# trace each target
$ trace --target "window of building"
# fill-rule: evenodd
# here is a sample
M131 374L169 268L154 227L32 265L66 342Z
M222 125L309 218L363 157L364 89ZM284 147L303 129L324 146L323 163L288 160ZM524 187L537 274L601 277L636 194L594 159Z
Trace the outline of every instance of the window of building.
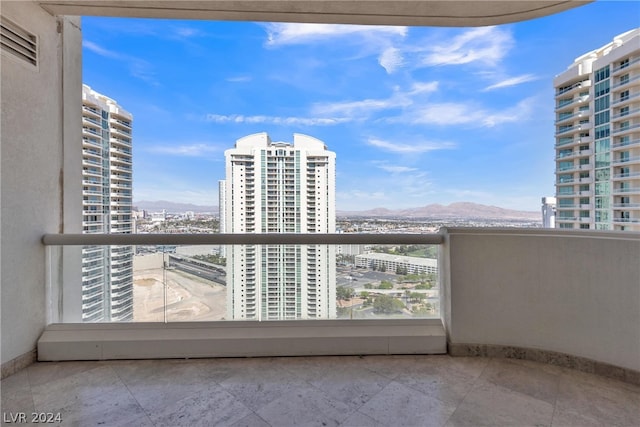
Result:
M629 90L625 90L620 93L619 99L620 101L624 101L629 99L629 94L630 94Z

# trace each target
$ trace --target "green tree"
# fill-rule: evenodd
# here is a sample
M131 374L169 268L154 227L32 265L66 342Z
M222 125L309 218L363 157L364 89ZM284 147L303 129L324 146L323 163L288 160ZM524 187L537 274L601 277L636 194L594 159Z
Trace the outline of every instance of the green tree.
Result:
M393 285L391 282L384 280L383 280L378 287L378 289L393 289Z
M336 293L337 299L342 300L348 300L352 297L354 296L354 292L352 288L350 288L343 286L337 286L336 289Z
M373 312L381 314L389 314L399 312L401 312L405 305L399 300L390 296L386 295L381 295L376 297L373 303Z
M386 272L387 269L385 264L381 264L379 270L381 272Z
M409 298L412 302L416 302L418 303L424 300L426 296L422 293L418 292L412 292L409 294Z

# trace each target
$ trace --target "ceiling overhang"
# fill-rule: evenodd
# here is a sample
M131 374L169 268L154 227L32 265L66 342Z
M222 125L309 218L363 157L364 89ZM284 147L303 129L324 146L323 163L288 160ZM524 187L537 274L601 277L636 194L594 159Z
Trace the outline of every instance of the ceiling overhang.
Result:
M464 1L453 0L445 1L404 0L394 1L335 1L265 0L261 1L179 0L170 1L132 0L35 0L46 10L55 15L100 16L216 20L320 23L384 25L468 27L505 24L547 16L589 3L594 0L542 1L500 1L486 0Z

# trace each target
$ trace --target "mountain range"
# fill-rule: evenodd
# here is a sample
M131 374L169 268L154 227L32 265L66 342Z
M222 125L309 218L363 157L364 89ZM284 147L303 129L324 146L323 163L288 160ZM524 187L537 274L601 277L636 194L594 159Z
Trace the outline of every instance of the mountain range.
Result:
M541 220L541 213L536 211L526 211L514 210L468 202L456 202L448 205L432 204L421 207L391 210L386 208L379 208L363 211L338 211L337 216L350 216L381 218L429 218L450 219L454 218L469 219L494 219Z
M361 211L337 211L337 217L399 218L432 218L449 219L453 218L466 219L498 219L541 220L541 213L536 211L524 211L507 209L498 207L468 202L456 202L448 205L432 204L421 207L401 209L390 209L382 207ZM164 209L169 213L183 213L189 211L200 213L218 213L218 206L208 206L185 203L178 203L166 201L141 201L134 204L137 208L153 212L159 212Z

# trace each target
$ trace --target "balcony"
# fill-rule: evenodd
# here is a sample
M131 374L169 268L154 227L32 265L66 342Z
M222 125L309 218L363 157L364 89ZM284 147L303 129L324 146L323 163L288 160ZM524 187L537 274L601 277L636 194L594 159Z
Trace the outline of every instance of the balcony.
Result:
M612 135L618 136L623 135L629 133L636 132L636 130L640 128L640 122L639 124L635 124L627 126L619 126L612 130Z
M574 108L576 105L580 105L586 103L588 103L589 99L589 95L583 95L564 102L559 101L556 107L556 112L560 112L560 111Z
M410 424L416 420L478 424L568 424L572 417L604 425L629 424L638 419L635 387L550 365L555 362L629 380L638 372L638 315L636 310L638 274L632 267L638 258L637 238L625 233L571 235L557 232L511 235L492 230L493 235L470 229L467 236L450 230L442 241L443 287L450 292L443 303L442 322L446 326L451 354L508 356L536 359L547 364L478 358L467 359L444 356L384 356L329 359L331 370L320 369L321 359L114 361L35 364L24 371L17 371L35 356L35 344L55 304L50 304L55 289L44 283L47 250L33 237L45 232L77 232L81 225L73 217L73 195L80 196L71 183L76 169L61 170L67 145L79 131L73 128L74 103L63 101L80 97L80 20L63 15L86 15L88 7L77 2L44 2L5 2L2 13L15 19L35 21L43 60L36 74L3 62L3 109L14 117L39 118L39 126L25 126L23 121L6 120L2 127L3 153L9 151L12 161L2 171L3 197L21 203L3 206L3 249L2 281L3 375L16 373L2 381L4 411L63 411L64 424L175 425L179 419L188 424L211 421L280 424L285 422L302 424ZM103 335L110 327L116 341L101 341L99 359L118 351L118 335L137 325L89 325L66 334L74 340ZM184 337L214 328L183 324L137 329L137 336L148 340L172 326ZM94 5L105 13L132 14L122 5ZM160 357L165 343L160 337L143 357ZM384 326L371 324L357 335L370 343L380 337L363 333ZM235 338L252 330L247 324L237 326L228 337ZM241 20L258 20L257 13L230 11ZM84 342L75 349L85 357L97 357ZM369 13L361 20L391 21L384 13L374 16ZM522 364L513 370L495 369L494 363ZM533 368L535 377L524 380L520 369ZM309 350L300 339L288 349ZM425 326L399 328L424 334ZM531 407L531 412L513 412L513 407ZM406 365L404 358L414 358L418 364ZM58 184L61 172L65 174L64 187ZM269 330L261 329L256 334L259 340ZM540 388L554 390L549 394L539 395ZM62 286L74 285L63 275ZM57 326L48 326L49 338ZM436 366L438 357L449 361ZM350 19L337 13L335 19ZM546 383L548 372L554 382Z
M588 88L592 86L592 82L590 80L586 80L581 82L575 83L573 85L559 89L556 92L556 97L563 95L575 94L580 89L584 88Z
M64 333L76 342L74 351L82 351L82 359L104 359L113 351L127 358L160 358L167 351L202 351L223 350L227 356L237 355L245 337L264 355L278 356L281 352L307 354L298 358L140 360L35 364L2 382L3 392L16 390L33 394L33 408L37 410L46 402L48 411L64 408L63 417L83 422L85 414L94 422L122 420L126 424L146 422L184 426L207 419L229 421L258 418L279 425L294 418L296 424L331 418L344 424L369 425L371 419L390 426L422 416L452 423L465 420L480 424L520 424L525 419L537 424L597 422L607 425L634 423L640 410L640 388L604 376L634 382L634 370L618 368L637 364L640 314L638 310L640 271L618 267L632 264L640 254L640 234L613 232L562 232L557 230L451 229L442 232L440 255L445 267L439 284L447 291L442 302L442 320L447 326L450 355L383 355L322 357L337 331L353 341L370 342L368 354L374 353L382 329L388 334L392 325L381 321L347 321L338 329L332 321L257 324L253 322L225 326L218 323L171 322L158 324L78 324L49 326L40 342L42 358L58 344L68 350L70 343L54 340L56 333ZM395 325L406 335L410 329L417 334L403 345L418 341L433 320L403 320ZM113 400L92 413L85 409L105 396L87 392L103 384L116 391ZM155 340L153 346L124 339L127 334L145 341ZM171 346L166 340L180 337L181 347ZM211 347L203 343L214 338L221 344ZM311 331L315 335L312 341L296 341L307 336ZM97 339L100 356L91 355ZM107 342L98 338L106 333L111 337ZM596 259L587 248L599 251ZM581 373L565 366L587 370Z
M629 59L631 60L626 64L621 66L614 67L612 70L612 76L614 76L620 74L623 70L626 72L637 68L637 67L640 63L640 57L636 57L638 58Z

